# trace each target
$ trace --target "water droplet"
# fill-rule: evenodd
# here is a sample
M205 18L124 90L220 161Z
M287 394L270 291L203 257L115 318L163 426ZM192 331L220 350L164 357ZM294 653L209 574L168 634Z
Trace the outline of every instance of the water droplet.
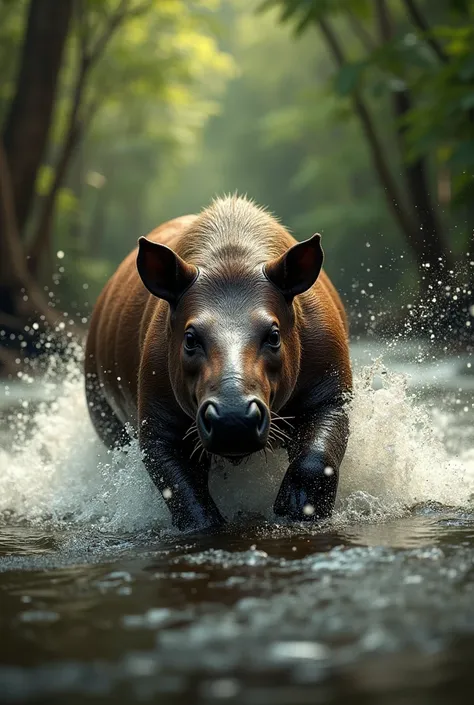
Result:
M278 660L301 659L321 660L328 657L330 651L323 644L307 641L297 641L289 642L278 642L272 645L270 650L272 657Z
M237 694L239 690L239 684L235 679L225 678L214 680L208 687L210 696L216 699L223 699L234 698Z

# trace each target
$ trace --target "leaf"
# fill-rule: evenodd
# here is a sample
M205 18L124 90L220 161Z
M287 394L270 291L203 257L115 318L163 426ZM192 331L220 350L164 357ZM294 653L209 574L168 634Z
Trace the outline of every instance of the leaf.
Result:
M349 63L344 66L338 73L335 80L335 86L336 90L340 95L345 96L350 95L356 88L359 82L363 72L367 68L367 63L364 59L364 61Z
M452 146L449 146L445 145L438 148L436 156L439 163L443 163L448 161L451 157L453 152L453 150Z
M460 141L456 147L449 162L452 166L462 168L468 167L472 170L474 163L474 139L472 140Z
M280 0L263 0L259 5L257 9L257 13L263 13L272 9L278 5L279 1Z
M474 108L474 92L470 92L462 98L461 103L462 108L467 111L468 111Z
M470 15L470 0L449 0L449 4L452 11L465 15Z
M474 77L474 54L470 54L472 55L466 57L466 59L463 63L459 74L461 79L465 81L468 81Z
M69 214L77 212L79 204L79 200L72 190L68 188L63 188L59 191L57 203L59 213L65 214Z
M42 165L39 170L35 186L36 191L39 196L46 196L50 189L54 178L54 170L51 166L47 165Z
M373 97L378 99L384 96L387 92L387 82L383 80L376 80L374 84L372 85L370 90Z
M295 30L297 36L301 35L307 28L311 22L316 20L315 16L311 8L310 10L305 13L303 17L298 23Z

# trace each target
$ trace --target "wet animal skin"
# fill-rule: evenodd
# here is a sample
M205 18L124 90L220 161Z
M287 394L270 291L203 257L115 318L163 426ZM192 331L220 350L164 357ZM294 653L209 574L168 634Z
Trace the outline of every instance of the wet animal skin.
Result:
M330 516L334 506L340 466L348 439L348 421L345 406L352 382L348 349L347 320L340 298L322 268L323 253L319 234L299 244L271 214L244 198L228 197L215 201L198 216L185 216L169 221L139 240L139 247L126 258L104 288L95 306L88 337L85 362L87 399L91 418L100 437L109 448L125 443L125 427L136 430L148 472L165 499L174 525L182 531L214 530L225 522L209 493L208 477L212 454L228 457L236 464L250 454L283 445L288 451L289 465L274 504L275 514L291 521L316 521Z

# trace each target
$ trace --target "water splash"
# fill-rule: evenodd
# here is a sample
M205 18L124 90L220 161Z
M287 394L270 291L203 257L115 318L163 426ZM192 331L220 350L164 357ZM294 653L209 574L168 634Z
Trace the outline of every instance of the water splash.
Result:
M79 361L76 354L70 361L66 375L59 374L57 361L52 360L50 371L42 385L46 396L56 400L43 402L33 413L24 405L9 420L9 434L14 438L10 450L0 450L0 517L11 522L93 525L103 531L130 531L169 526L169 513L143 466L137 442L133 442L123 451L109 452L102 447L88 418ZM379 360L360 371L355 378L355 391L351 409L351 436L342 468L335 523L359 520L377 521L400 515L416 504L430 502L459 507L468 507L474 494L474 456L469 450L455 457L449 454L431 415L413 399L403 374L388 372ZM226 517L233 518L243 513L272 517L271 507L287 465L286 453L282 451L265 460L260 457L236 467L219 462L213 469L210 480L211 492Z
M351 407L351 433L341 472L339 503L344 518L366 516L375 519L402 514L408 508L421 503L436 503L459 507L468 506L474 492L474 460L468 450L456 456L449 455L444 442L450 428L446 421L446 414L440 412L435 419L408 388L408 379L406 375L389 371L379 359L371 365L363 368L355 379L354 398ZM440 425L444 423L444 434L440 434ZM455 423L457 419L451 418L450 423Z

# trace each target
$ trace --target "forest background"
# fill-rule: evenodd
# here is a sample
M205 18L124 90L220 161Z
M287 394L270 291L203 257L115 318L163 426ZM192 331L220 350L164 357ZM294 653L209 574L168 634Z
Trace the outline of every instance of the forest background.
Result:
M354 335L409 333L435 338L447 345L471 346L474 323L474 29L474 0L65 0L0 0L0 371L11 374L20 356L34 356L40 335L53 338L68 326L80 333L102 286L135 241L165 219L204 208L214 196L236 191L271 209L299 240L321 231L326 255L326 269L348 301Z

